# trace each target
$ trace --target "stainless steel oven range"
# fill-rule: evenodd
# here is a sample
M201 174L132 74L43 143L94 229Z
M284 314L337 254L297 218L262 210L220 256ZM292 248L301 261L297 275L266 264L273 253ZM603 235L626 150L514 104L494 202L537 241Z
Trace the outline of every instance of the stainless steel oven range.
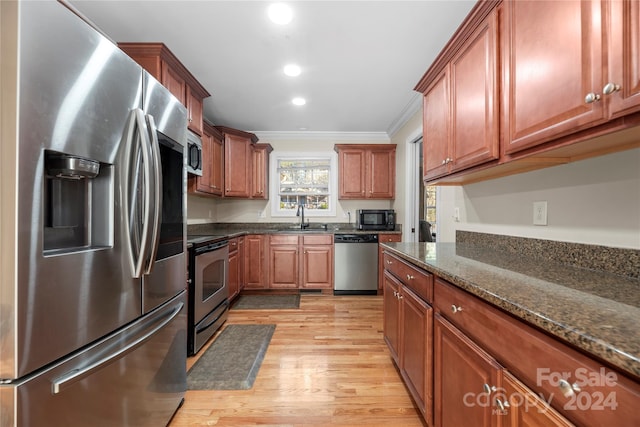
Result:
M188 316L187 352L189 356L195 355L220 327L226 321L229 307L228 296L228 283L229 255L228 240L223 236L189 236L188 241L191 245L189 252Z

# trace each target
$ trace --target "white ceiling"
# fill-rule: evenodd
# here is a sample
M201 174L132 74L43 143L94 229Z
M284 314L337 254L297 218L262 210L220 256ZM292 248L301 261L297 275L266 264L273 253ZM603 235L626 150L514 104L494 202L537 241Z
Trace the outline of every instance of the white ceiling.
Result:
M116 42L164 42L212 96L204 100L204 116L209 122L254 132L296 133L335 132L392 134L420 105L420 97L413 88L471 9L476 1L451 0L447 1L288 1L294 12L293 22L285 26L276 25L267 18L266 10L270 1L140 1L70 0L71 4ZM285 76L281 70L290 61L302 66L302 75L294 78ZM291 99L296 96L306 97L307 105L300 107L292 105Z

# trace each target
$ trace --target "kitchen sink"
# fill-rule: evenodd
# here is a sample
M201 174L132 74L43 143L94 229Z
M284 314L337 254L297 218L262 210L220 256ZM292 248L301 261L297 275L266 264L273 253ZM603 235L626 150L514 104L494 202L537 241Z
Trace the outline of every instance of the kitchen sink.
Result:
M283 229L276 231L279 233L324 233L329 231L322 228L305 229L297 228L293 228L289 229Z

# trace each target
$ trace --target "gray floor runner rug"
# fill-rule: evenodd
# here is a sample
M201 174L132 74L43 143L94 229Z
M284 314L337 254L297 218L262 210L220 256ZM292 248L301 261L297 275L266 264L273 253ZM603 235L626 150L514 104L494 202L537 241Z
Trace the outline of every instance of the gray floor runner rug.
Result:
M299 294L287 294L285 295L241 295L236 303L232 306L231 310L240 310L244 309L248 310L253 309L295 309L299 308L300 296Z
M244 390L252 387L275 329L276 325L227 325L211 345L189 371L187 377L187 389L192 390Z

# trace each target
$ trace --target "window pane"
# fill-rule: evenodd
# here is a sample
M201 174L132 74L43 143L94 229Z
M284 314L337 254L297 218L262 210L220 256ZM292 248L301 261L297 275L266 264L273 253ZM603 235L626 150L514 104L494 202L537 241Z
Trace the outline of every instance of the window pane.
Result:
M303 204L307 209L320 210L330 210L330 192L331 160L328 156L327 158L309 159L278 159L277 166L279 177L279 181L278 192L280 197L279 210L296 210L298 205Z

